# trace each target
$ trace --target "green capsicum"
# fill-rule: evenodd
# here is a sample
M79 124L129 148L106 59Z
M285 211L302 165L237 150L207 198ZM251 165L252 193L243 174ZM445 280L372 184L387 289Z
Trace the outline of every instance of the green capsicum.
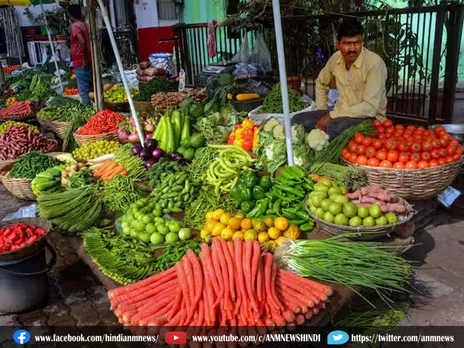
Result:
M245 213L247 213L251 211L255 206L255 202L253 201L243 201L240 205L240 210L241 210Z
M244 201L250 201L253 199L252 190L244 186L244 184L240 184L235 186L235 187L229 196L230 196L230 198L240 203Z
M260 186L255 186L253 189L253 196L254 200L258 200L262 199L266 197L265 194L264 188Z
M252 189L256 186L257 182L257 179L255 175L251 170L248 170L242 174L242 184L246 187Z
M265 199L264 199L257 201L256 205L253 210L248 213L247 216L249 218L254 218L258 216L264 215L267 209L267 208L269 201L266 197Z
M270 189L272 186L272 182L269 176L265 175L261 177L259 184L259 186L265 189Z

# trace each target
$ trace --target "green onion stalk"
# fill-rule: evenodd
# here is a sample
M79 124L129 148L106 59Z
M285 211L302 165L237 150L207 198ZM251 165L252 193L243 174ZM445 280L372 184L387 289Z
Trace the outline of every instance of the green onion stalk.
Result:
M348 233L324 240L299 240L286 242L275 251L281 267L287 268L303 277L311 277L322 281L341 284L355 292L371 305L375 307L372 303L359 293L353 286L372 289L388 304L392 302L388 296L390 292L409 292L408 287L409 281L415 271L410 263L392 253L387 252L381 249L392 249L392 246L386 246L376 242L340 242L339 239L353 237L357 234Z

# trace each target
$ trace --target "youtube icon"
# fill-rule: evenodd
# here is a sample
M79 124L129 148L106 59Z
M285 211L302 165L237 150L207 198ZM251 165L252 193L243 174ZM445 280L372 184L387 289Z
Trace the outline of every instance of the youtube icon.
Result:
M165 342L170 345L173 344L186 344L187 339L186 334L185 332L167 332L165 338Z

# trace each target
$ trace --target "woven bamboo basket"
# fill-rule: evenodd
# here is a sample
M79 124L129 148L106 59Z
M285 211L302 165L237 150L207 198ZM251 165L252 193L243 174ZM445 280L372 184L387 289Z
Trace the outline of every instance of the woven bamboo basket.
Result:
M89 142L93 142L101 140L116 141L120 140L119 139L117 132L118 131L114 131L112 132L96 135L80 135L75 132L73 135L78 145L82 145L84 143Z
M137 112L138 111L143 111L147 110L154 109L150 102L138 101L134 101L134 106Z
M388 168L372 167L354 164L344 161L350 166L363 168L366 172L370 184L377 184L382 186L390 191L407 200L424 200L432 198L443 191L454 181L458 174L462 163L461 161L446 164L436 167L411 170L403 170Z
M372 240L393 233L413 217L415 212L409 203L400 198L402 202L406 207L407 212L405 214L398 216L399 220L398 223L384 225L382 226L366 227L361 226L355 227L333 224L319 218L312 213L306 203L305 204L306 211L307 211L317 224L320 229L325 232L332 235L339 235L345 233L354 233L358 236L349 239L362 240Z
M11 166L18 160L20 159L18 158L14 159L6 160L0 160L0 171L3 171L3 169L11 165Z
M0 175L0 180L8 191L17 198L25 200L34 201L37 199L33 192L30 186L32 179L24 179L8 178L8 174L13 166L14 162L8 165L1 170ZM50 152L45 154L54 157L64 153L62 152Z
M52 121L51 121L49 126L51 131L57 135L60 139L64 139L66 136L67 131L69 126L69 122L63 122L55 120L54 120Z
M52 120L48 119L41 118L37 118L37 120L39 123L41 127L44 131L47 131L51 130L51 124Z

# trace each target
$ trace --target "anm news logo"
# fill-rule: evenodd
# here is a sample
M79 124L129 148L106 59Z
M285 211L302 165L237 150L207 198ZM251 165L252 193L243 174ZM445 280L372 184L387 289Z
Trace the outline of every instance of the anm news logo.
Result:
M23 345L29 342L30 338L31 337L29 332L25 330L17 330L13 335L13 340L17 343L21 345Z

